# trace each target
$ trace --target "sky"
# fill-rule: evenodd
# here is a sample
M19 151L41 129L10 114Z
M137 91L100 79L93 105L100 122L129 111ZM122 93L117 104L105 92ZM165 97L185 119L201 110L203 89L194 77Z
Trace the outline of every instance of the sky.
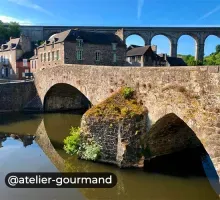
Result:
M220 0L136 0L56 0L1 0L0 7L0 18L3 22L16 21L21 24L30 25L50 25L87 26L136 26L138 27L147 26L216 26L220 27ZM189 36L182 36L178 43L178 53L195 55L195 41ZM169 53L170 45L168 39L163 36L157 36L153 38L152 43L158 46L158 53ZM205 46L205 56L215 51L215 46L220 43L220 38L211 35L206 41ZM143 40L136 36L131 36L126 40L127 44L132 44L143 45Z

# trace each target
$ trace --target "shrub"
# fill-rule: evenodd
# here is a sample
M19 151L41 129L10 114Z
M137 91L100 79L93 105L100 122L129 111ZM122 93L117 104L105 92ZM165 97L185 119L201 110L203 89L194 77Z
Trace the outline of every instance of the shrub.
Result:
M82 158L86 160L90 160L95 161L100 157L101 150L101 146L96 143L97 142L92 141L91 144L82 144L82 150L83 148L82 154Z
M64 149L66 152L67 153L71 155L74 155L78 153L78 150L80 146L80 128L71 127L70 132L70 136L66 137L64 140Z
M127 87L123 89L123 95L125 99L129 99L133 96L134 92L134 90L132 88L128 87Z

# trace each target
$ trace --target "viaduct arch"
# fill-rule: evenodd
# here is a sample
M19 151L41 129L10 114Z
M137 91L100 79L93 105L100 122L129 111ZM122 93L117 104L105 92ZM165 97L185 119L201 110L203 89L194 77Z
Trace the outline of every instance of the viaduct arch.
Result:
M128 36L135 34L141 36L144 40L146 45L150 45L153 37L157 35L163 35L167 37L170 41L170 55L176 58L177 54L177 50L178 40L182 35L188 35L194 38L196 42L195 47L196 45L195 60L203 60L204 54L204 47L206 38L211 35L215 36L220 37L220 27L104 27L94 26L96 27L90 26L21 26L22 33L30 37L32 41L41 40L47 40L52 34L61 32L71 28L73 29L77 28L83 30L94 31L115 33L119 35L124 42Z

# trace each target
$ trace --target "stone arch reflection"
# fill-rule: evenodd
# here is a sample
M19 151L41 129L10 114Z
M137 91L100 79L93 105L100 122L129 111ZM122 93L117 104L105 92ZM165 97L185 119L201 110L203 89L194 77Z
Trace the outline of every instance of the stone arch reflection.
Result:
M173 200L178 198L180 196L184 199L201 200L205 196L210 196L209 200L216 199L216 194L212 190L207 180L201 179L197 182L191 182L190 179L173 178L168 176L164 176L158 175L156 179L154 174L145 173L141 170L136 170L132 169L122 170L116 167L109 165L80 160L76 157L72 157L68 156L65 152L60 149L56 149L51 142L46 131L45 124L43 120L38 129L36 135L36 141L42 149L47 156L60 172L106 172L106 171L114 173L118 178L118 184L114 188L108 189L80 189L80 192L88 199L107 199L110 197L113 199L120 199L124 200L131 199L144 199L147 195L152 197L152 199L160 199L165 196L169 199ZM155 192L155 188L160 191L161 193ZM199 183L199 188L194 186ZM172 191L175 185L175 192Z
M147 145L145 151L145 168L147 171L166 174L170 175L183 177L196 176L207 176L214 190L219 194L220 192L219 178L215 168L205 148L197 136L189 126L181 119L174 113L169 113L171 114L167 114L161 118L153 125L149 131L148 136L146 140Z

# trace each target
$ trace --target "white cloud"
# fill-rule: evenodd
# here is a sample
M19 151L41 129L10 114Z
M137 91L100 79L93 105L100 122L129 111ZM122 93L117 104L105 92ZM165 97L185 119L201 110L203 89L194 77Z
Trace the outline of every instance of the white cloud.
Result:
M144 3L144 0L138 0L138 4L137 13L137 17L139 20L141 16Z
M220 10L220 5L218 5L218 6L204 15L200 18L198 19L201 20L202 20L206 18Z
M16 3L16 4L30 8L31 8L33 9L41 12L51 16L54 16L51 12L36 4L31 2L31 0L7 0L10 2Z
M8 16L0 15L0 19L1 21L6 23L13 22L17 22L21 25L32 25L32 22L31 21L27 19L28 20L24 19L20 19Z

